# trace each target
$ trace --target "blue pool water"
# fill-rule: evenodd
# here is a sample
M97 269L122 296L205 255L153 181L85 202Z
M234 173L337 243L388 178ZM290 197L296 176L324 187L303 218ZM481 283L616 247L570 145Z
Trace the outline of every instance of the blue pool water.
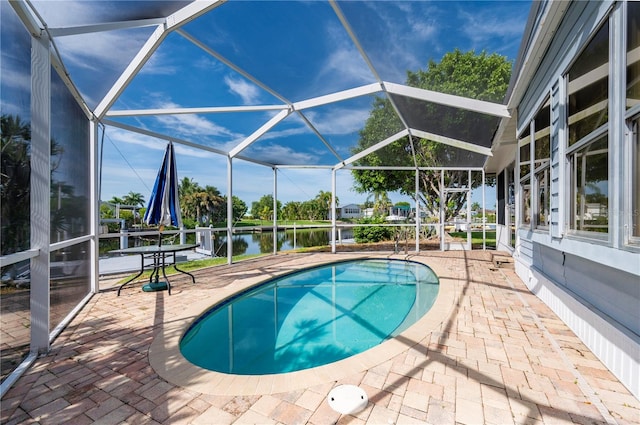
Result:
M225 373L255 375L289 372L327 364L364 351L403 331L423 316L431 307L438 293L438 278L428 266L410 261L369 259L334 263L305 270L271 280L214 307L206 313L187 330L180 343L181 353L192 363L206 369Z

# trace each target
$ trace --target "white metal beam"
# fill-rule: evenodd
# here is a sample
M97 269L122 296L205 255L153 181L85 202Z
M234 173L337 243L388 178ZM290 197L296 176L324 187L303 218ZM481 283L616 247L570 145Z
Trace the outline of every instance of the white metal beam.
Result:
M18 16L32 36L39 38L42 32L42 28L31 10L25 1L9 0L9 3L13 8Z
M231 157L227 157L227 191L228 195L227 200L227 224L226 228L227 242L227 263L228 265L232 264L233 254L233 182L233 161Z
M364 60L373 75L379 83L383 83L378 73L363 47L362 46L338 4L336 0L330 0L330 4L345 30L360 53L361 56Z
M130 21L114 22L70 27L48 28L48 30L52 37L57 37L77 35L108 31L124 29L137 28L161 25L165 22L165 18L153 18L149 19L146 19Z
M97 106L95 110L95 114L99 119L103 118L106 112L125 89L131 81L159 46L166 36L167 32L163 26L158 26L139 51L102 100Z
M366 85L313 98L294 103L293 105L295 110L301 110L324 105L367 95L382 91L382 87L380 83L374 83Z
M187 146L217 154L224 156L228 156L228 153L222 150L195 143L189 141L163 134L121 123L116 121L112 121L104 118L101 122L105 125L107 125L123 129L129 131L145 135L163 140L170 141ZM245 161L269 167L273 167L275 164L250 158L239 155L235 158Z
M167 30L174 30L184 25L185 25L213 9L225 3L228 0L197 0L188 4L167 17L166 24Z
M342 161L342 157L339 154L333 147L316 128L307 118L301 111L295 111L306 124L316 135L330 152L335 156L338 161Z
M259 138L284 119L291 114L292 110L285 110L281 111L248 137L229 152L229 157L236 157L241 151L245 149L253 143Z
M409 131L405 129L374 145L352 156L341 163L336 165L335 168L337 170L358 160L398 140L401 138L409 135Z
M86 103L76 86L69 76L69 74L60 59L55 48L55 44L52 42L56 54L51 53L51 63L53 67L57 72L59 76L74 98L87 117L87 119L93 119L93 113L90 108Z
M184 140L148 130L121 123L116 121L106 120L101 120L103 124L123 129L129 131L145 135L163 140L172 141L176 143L191 147L226 156L228 154L221 150L209 147Z
M165 115L196 114L234 113L239 112L246 112L275 111L288 109L287 105L248 105L244 106L234 106L212 107L180 108L147 109L131 110L111 110L104 114L108 117L150 116Z
M90 291L93 293L99 293L99 245L100 211L100 171L98 133L98 123L94 120L89 120L90 127L89 140L90 159L89 163L90 199L90 233L89 250L90 254L89 258L90 276Z
M332 169L335 167L332 165L310 165L304 164L300 165L292 164L278 164L280 165L275 165L275 168L282 169Z
M50 314L50 225L51 147L51 82L50 43L47 34L43 33L40 37L31 37L31 104L30 211L30 246L39 251L39 255L30 259L30 310L31 352L46 353L49 348Z
M95 114L99 119L103 118L106 112L113 104L117 98L125 89L131 81L159 46L170 31L175 29L187 23L223 3L226 0L203 0L193 2L181 9L177 11L166 19L164 26L158 26L118 79L95 109Z
M220 61L261 88L288 105L291 106L291 102L278 93L238 66L221 55L199 40L183 30L177 30L176 32L195 45L207 53Z
M418 137L434 141L440 143L458 148L469 151L479 153L486 156L493 156L490 148L480 146L476 145L456 139L451 138L415 129L411 129L412 134Z
M510 113L505 105L474 99L427 90L388 82L383 82L384 86L387 92L420 100L472 111L504 118L510 118Z

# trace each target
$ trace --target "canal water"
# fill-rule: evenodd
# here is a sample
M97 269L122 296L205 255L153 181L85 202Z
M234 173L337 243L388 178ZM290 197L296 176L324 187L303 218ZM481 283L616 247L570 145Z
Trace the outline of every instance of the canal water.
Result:
M330 244L330 229L306 229L296 231L290 230L277 232L276 242L278 251L286 251L298 248L321 246L326 246ZM233 235L233 255L244 255L272 253L273 249L274 239L272 231L260 233L242 233ZM225 256L227 251L226 234L218 232L218 236L214 240L214 252L219 256ZM342 240L353 239L353 233L351 229L342 231Z
M278 251L286 251L298 248L320 246L326 246L330 244L330 228L320 229L302 229L281 231L277 231L277 245ZM274 241L272 230L261 233L238 233L233 235L233 256L272 253ZM216 232L213 240L215 256L227 256L226 232ZM100 240L100 255L106 255L108 251L120 248L120 238L106 238ZM151 237L142 238L129 235L126 242L129 247L149 244L155 240ZM353 229L341 229L341 236L343 241L353 239ZM186 243L195 243L196 237L194 233L188 233L186 237Z

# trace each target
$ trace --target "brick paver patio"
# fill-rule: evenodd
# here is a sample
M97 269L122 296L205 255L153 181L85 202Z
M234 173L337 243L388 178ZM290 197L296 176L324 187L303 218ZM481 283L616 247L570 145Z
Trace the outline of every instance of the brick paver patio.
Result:
M454 285L454 296L449 315L435 329L423 329L421 340L397 339L407 347L399 354L365 370L345 370L342 378L286 392L268 391L253 395L208 395L167 382L150 366L148 353L155 336L196 302L211 296L212 291L229 290L241 279L265 278L316 263L361 256L366 254L286 254L196 271L196 286L187 278L175 277L171 296L164 292L142 293L137 285L125 289L119 298L111 288L96 295L54 342L49 354L39 359L1 400L1 423L80 424L146 424L305 424L401 424L416 423L445 424L640 424L640 403L542 302L530 293L510 267L494 267L493 257L501 254L489 251L423 252L418 257L432 267L447 285ZM366 409L354 415L342 415L332 410L326 400L330 390L340 384L355 384L365 390L370 400ZM387 255L396 258L417 258L415 254Z

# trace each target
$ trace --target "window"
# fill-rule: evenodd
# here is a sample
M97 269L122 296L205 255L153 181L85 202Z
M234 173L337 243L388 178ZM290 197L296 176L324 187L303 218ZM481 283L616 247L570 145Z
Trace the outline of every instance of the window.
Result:
M627 57L626 92L626 106L627 110L639 104L640 104L640 2L627 2Z
M633 129L631 141L631 197L630 201L631 205L630 210L630 231L631 241L636 244L640 244L640 138L639 134L640 117L636 117L633 123Z
M568 220L569 232L591 238L606 239L608 234L609 199L608 194L609 172L607 123L608 119L608 81L609 25L606 21L578 57L567 73L568 95L568 142L567 157L570 169L569 176L570 191L569 204L570 215Z
M548 229L549 223L550 199L550 99L548 95L543 103L543 107L537 114L534 121L535 130L534 139L534 152L533 167L536 198L534 215L535 227L541 229Z
M605 125L608 120L608 78L609 26L607 21L600 29L579 56L568 72L568 113L569 147L573 145L600 127Z
M521 207L520 212L520 226L528 227L531 223L531 141L530 126L527 126L519 138L518 143L520 156L519 157L520 183L520 203Z
M515 198L514 169L515 164L511 164L507 169L506 173L507 199L508 218L509 217L508 223L509 233L509 242L511 247L515 247L516 235L515 223L516 219L515 212Z
M627 193L630 193L628 219L630 242L634 244L640 244L640 138L639 134L640 116L636 115L640 104L640 2L628 2L627 7L627 39L626 72L626 106L628 123L631 131L630 144L628 152L630 157L629 163L630 169Z
M608 139L606 135L590 143L585 144L571 154L571 167L572 171L571 180L571 198L573 205L571 217L571 230L604 233L608 233Z

